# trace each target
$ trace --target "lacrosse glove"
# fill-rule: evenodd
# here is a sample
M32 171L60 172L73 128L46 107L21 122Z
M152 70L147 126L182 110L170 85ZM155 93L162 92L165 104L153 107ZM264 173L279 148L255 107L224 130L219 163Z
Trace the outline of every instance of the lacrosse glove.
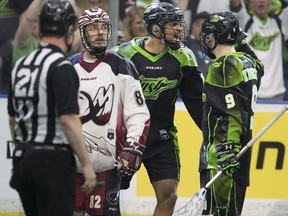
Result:
M234 173L240 168L240 164L238 161L237 157L237 153L239 153L241 146L239 143L229 142L231 143L222 143L216 144L216 156L218 160L217 163L217 168L219 168L224 174L229 176L232 177L233 173Z
M257 89L260 89L261 79L264 73L264 66L261 60L259 59L254 50L249 44L246 40L248 34L245 32L241 30L243 29L239 28L239 33L236 44L234 46L236 51L238 52L242 52L249 55L254 59L256 64L257 70L257 76L258 78Z
M124 176L131 176L139 170L142 162L142 154L145 149L145 146L140 144L136 142L131 142L125 141L123 148L121 152L117 158L114 163L114 167L116 167L121 175Z
M248 37L248 34L245 32L240 28L239 29L239 34L237 38L236 42L234 46L236 51L242 52L243 47L242 46L242 45L247 44L246 38Z
M240 28L239 29L239 34L236 42L234 46L236 51L239 52L241 52L251 55L254 59L258 59L257 55L256 55L254 50L253 49L246 40L246 39L248 36L249 35Z

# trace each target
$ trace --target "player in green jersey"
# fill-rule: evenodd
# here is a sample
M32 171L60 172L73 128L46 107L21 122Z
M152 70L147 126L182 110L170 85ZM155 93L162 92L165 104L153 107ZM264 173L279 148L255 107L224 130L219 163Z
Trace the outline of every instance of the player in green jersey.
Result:
M201 128L202 122L202 99L203 77L197 68L197 63L193 52L182 44L186 36L187 31L182 11L173 5L166 2L153 3L147 7L144 13L144 23L150 37L136 38L114 49L119 53L132 60L136 66L146 102L151 116L151 123L150 128L146 142L146 148L143 154L143 162L156 195L157 203L156 207L154 211L154 216L161 215L167 216L172 215L177 198L177 188L179 180L180 170L179 150L177 134L177 129L174 123L175 106L178 96L181 97L190 115L199 128ZM123 178L123 186L127 188L127 179Z
M215 60L209 67L205 83L203 89L203 122L202 129L204 138L200 153L200 166L201 186L203 187L216 173L220 168L224 174L207 192L207 209L203 214L205 215L210 214L220 216L240 216L245 198L246 189L249 184L249 177L251 154L251 150L249 150L238 160L236 156L240 151L252 137L253 122L256 100L261 78L264 73L263 63L258 59L254 52L245 41L245 33L239 29L238 19L230 12L224 12L211 14L203 23L201 32L200 41L202 49L204 54Z

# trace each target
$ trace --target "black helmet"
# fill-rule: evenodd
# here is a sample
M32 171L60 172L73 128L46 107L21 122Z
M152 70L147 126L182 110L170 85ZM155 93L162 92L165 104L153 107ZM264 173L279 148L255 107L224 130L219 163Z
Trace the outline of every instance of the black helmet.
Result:
M219 13L214 13L210 14L208 18L203 22L201 32L204 36L209 34L213 34L217 43L220 44L235 44L237 40L239 33L239 24L237 19L233 13L231 12L223 12Z
M67 35L73 33L75 29L76 25L77 17L73 8L69 1L54 1L56 0L52 1L45 2L41 10L40 15L40 33L45 34Z
M183 13L180 8L177 7L172 4L165 2L161 2L159 3L153 3L146 7L145 11L144 12L144 24L146 28L149 35L152 35L156 37L154 34L152 27L155 23L161 29L159 29L163 34L164 32L166 23L176 21L181 21L182 23L181 25L183 28L181 39L175 43L172 43L166 40L165 39L165 34L163 38L158 38L161 39L168 46L173 49L178 49L184 41L186 38L187 33L186 22L185 24Z
M208 18L203 22L200 37L200 42L201 46L209 57L211 58L215 58L215 56L209 51L214 50L218 43L219 44L230 44L232 45L236 43L239 35L240 30L239 29L239 23L237 19L233 13L231 12L221 12L217 13L214 13L210 14ZM206 44L206 42L210 41L211 34L215 39L215 44L213 48L208 48Z

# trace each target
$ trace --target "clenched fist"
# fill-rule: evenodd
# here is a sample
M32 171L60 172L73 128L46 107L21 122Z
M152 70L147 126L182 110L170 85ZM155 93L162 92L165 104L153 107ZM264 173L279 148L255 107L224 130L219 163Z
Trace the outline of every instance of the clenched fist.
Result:
M131 176L140 169L140 168L142 161L142 154L145 148L145 146L140 144L136 142L130 142L126 141L123 148L121 152L114 162L114 166L118 169L119 173L123 176Z

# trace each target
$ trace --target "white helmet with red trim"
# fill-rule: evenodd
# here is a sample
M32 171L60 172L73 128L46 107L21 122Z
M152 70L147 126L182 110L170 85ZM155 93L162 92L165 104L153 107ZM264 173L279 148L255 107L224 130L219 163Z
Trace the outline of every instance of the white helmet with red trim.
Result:
M88 50L91 55L98 57L102 56L105 52L107 48L108 44L108 40L109 40L111 36L112 30L111 22L109 16L103 9L99 8L91 8L86 10L85 10L79 18L78 20L78 24L80 32L82 43L85 49ZM106 45L100 48L98 47L94 47L90 37L89 37L87 32L86 30L86 26L93 23L99 23L97 22L105 23L107 24L108 34L106 38L107 38Z

